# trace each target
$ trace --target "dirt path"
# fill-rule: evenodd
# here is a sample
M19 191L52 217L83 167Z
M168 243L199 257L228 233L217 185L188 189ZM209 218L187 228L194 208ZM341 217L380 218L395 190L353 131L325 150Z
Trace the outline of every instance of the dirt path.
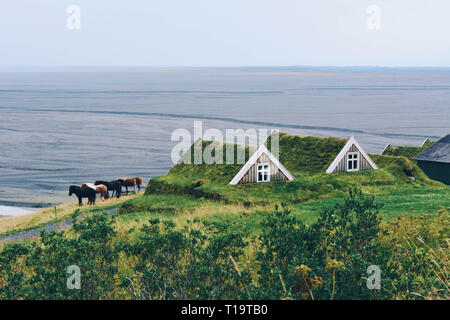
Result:
M12 242L35 238L40 236L41 229L49 232L55 230L66 230L71 227L73 223L71 219L67 219L56 223L50 224L37 228L22 232L12 234L4 236L0 236L0 242ZM117 212L118 208L107 210L107 214L110 216Z

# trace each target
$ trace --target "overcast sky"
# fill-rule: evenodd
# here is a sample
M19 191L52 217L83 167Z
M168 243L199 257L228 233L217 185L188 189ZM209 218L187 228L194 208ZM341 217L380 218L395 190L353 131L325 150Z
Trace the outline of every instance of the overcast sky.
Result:
M280 66L303 65L356 66L450 66L450 0L305 0L91 0L3 0L0 6L0 67L35 66ZM81 9L80 30L67 28L68 5L76 5ZM380 10L379 20L367 11L369 5L376 5ZM380 29L374 29L378 22Z

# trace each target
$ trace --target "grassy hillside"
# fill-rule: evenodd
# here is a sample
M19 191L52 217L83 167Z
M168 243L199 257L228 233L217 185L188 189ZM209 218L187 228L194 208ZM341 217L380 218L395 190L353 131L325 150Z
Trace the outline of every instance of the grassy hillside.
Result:
M441 184L431 180L410 160L402 156L370 155L378 166L379 170L326 174L325 170L346 143L346 139L333 138L303 137L280 134L280 160L296 179L292 181L274 182L263 184L246 184L234 186L228 184L241 168L243 164L177 164L164 176L151 179L146 190L146 194L161 194L184 195L213 200L218 200L228 203L243 203L247 205L277 203L281 201L289 203L298 203L313 199L342 197L344 192L351 186L356 186L376 194L392 187L399 189L415 188L419 186L426 186L445 187ZM208 148L213 142L205 141L192 147L191 152L192 161L195 148ZM221 143L222 150L225 156L226 145ZM249 158L250 153L247 148L245 160ZM237 150L236 146L232 147Z
M305 223L313 222L317 216L318 208L335 202L342 198L350 187L357 186L365 192L385 199L387 204L380 212L383 217L388 219L408 213L432 213L450 207L450 193L449 188L440 183L431 180L411 161L401 156L371 155L379 170L329 174L324 172L345 143L346 139L332 138L304 137L281 134L280 141L280 160L295 177L294 181L251 184L232 186L228 184L242 166L222 164L209 165L179 164L173 167L166 175L151 179L144 195L135 195L99 202L95 207L83 206L80 213L94 213L121 207L119 212L126 225L137 225L150 217L182 217L186 216L209 217L216 219L242 219L252 224L257 223L259 216L273 210L273 206L282 202L289 203L294 214ZM78 207L75 202L58 206L56 217L53 208L43 209L32 215L0 219L0 235L15 233L64 220ZM204 141L194 147L203 150L212 143ZM245 147L245 161L251 156L251 151ZM240 147L233 145L235 153ZM224 151L227 145L221 144Z
M228 223L236 221L247 228L255 231L259 230L260 223L268 213L273 211L273 205L258 205L246 206L242 204L225 204L219 201L202 200L191 196L151 194L153 195L142 195L124 202L118 212L117 223L121 230L127 230L136 227L152 219L174 220L179 227L184 226L187 218L197 218L201 220ZM422 188L401 189L397 190L393 189L383 195L378 195L376 199L385 205L379 210L379 215L384 222L401 217L406 217L412 215L423 215L450 214L450 188L438 188L426 187ZM320 211L325 207L333 206L343 199L327 197L322 199L293 204L290 207L294 216L308 226L317 221Z

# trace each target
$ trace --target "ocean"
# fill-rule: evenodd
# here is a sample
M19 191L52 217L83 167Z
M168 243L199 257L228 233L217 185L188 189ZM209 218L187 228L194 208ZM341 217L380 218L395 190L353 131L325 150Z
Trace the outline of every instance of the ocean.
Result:
M349 137L354 135L368 153L378 153L386 144L418 146L425 138L438 139L450 132L450 69L426 68L345 68L274 67L270 68L105 68L5 70L0 73L0 205L27 207L44 206L69 200L68 195L69 185L100 180L110 180L126 176L141 176L145 179L164 174L171 168L171 149L177 142L170 141L174 129L183 128L193 132L193 120L203 120L203 129L212 128L225 129L276 128L283 132L303 135Z

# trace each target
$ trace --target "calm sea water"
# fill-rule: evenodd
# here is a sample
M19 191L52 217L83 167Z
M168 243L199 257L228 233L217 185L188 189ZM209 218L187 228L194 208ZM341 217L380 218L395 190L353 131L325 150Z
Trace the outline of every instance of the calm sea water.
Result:
M146 179L166 173L171 168L170 151L176 142L171 142L171 132L179 127L193 131L193 120L203 120L203 128L278 128L283 132L305 135L347 137L354 135L368 152L377 153L388 143L399 145L418 145L427 137L436 139L450 132L450 69L291 68L173 69L137 69L101 69L0 72L0 204L26 206L64 201L67 197L68 185L103 179L107 180L125 176L142 176Z

